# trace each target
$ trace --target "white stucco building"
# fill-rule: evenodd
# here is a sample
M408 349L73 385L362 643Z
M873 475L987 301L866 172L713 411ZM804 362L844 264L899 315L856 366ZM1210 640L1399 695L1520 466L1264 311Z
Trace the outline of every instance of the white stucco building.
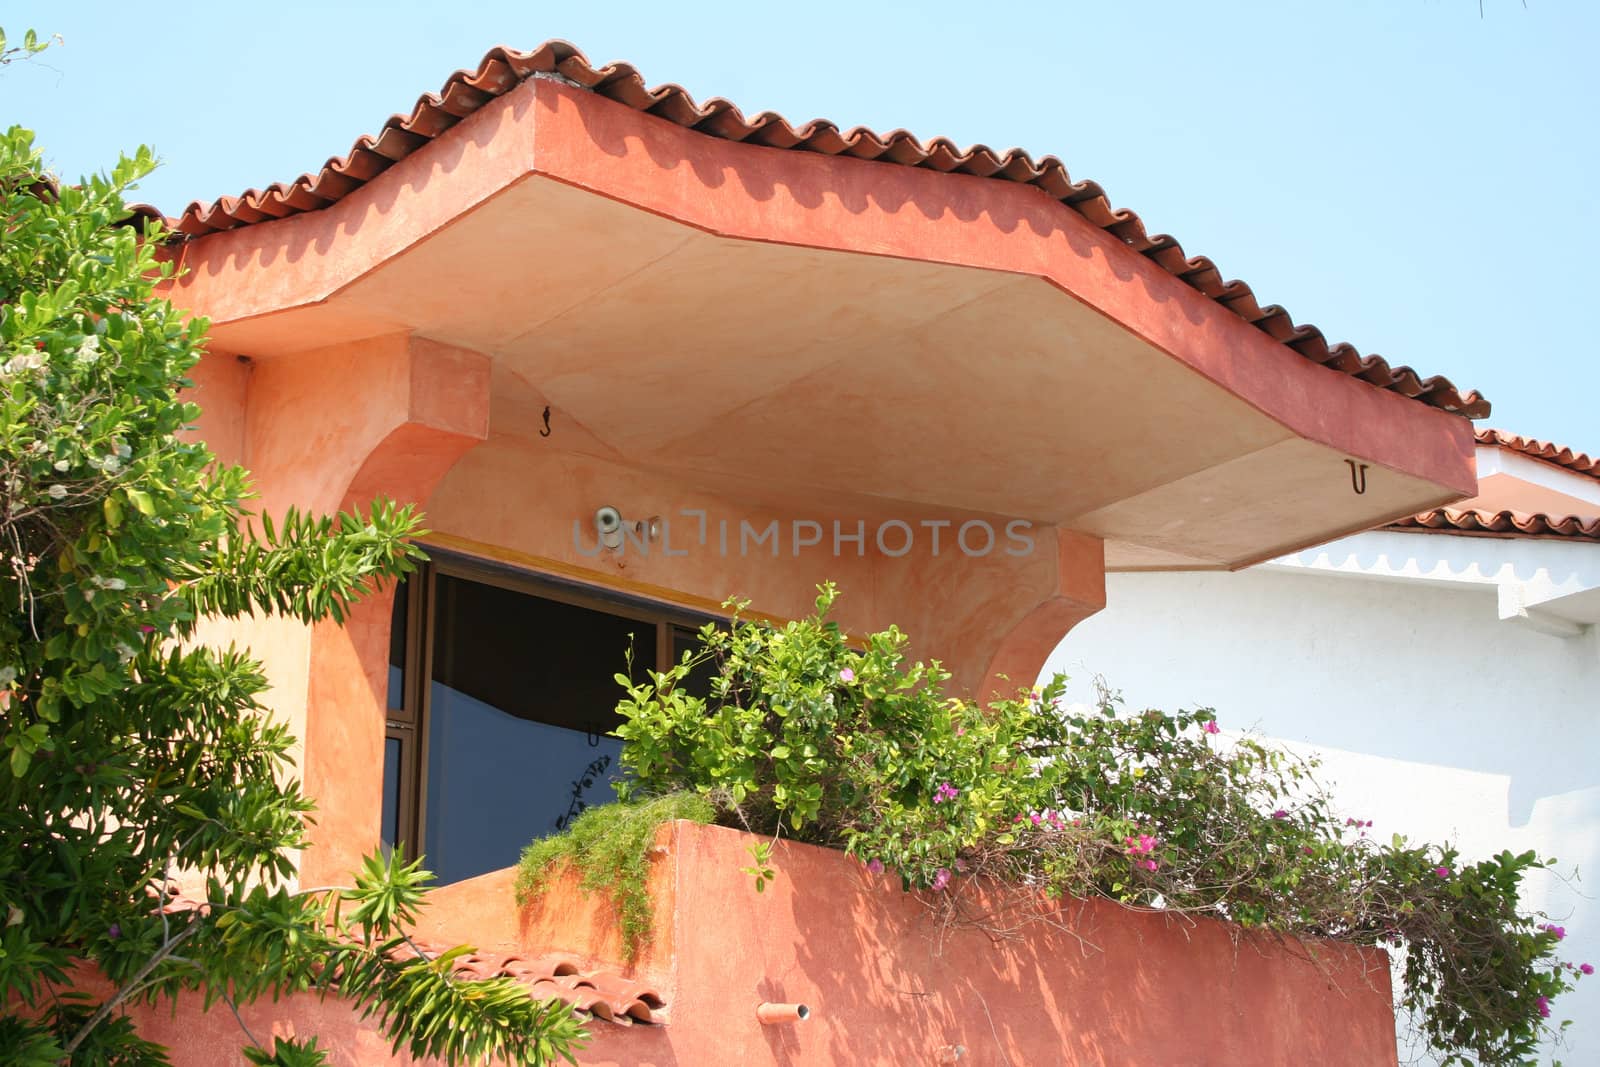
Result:
M1564 875L1579 871L1581 882L1536 875L1526 901L1568 929L1562 958L1600 965L1600 626L1600 460L1493 430L1478 432L1480 495L1470 501L1239 572L1108 574L1108 607L1069 633L1046 670L1072 675L1069 700L1088 700L1098 675L1133 708L1212 706L1224 728L1249 729L1323 756L1322 772L1348 814L1375 820L1374 832L1454 843L1469 860L1509 849L1557 857ZM1565 1049L1554 1050L1566 1065L1600 1065L1600 976L1558 1001L1556 1017L1574 1020Z

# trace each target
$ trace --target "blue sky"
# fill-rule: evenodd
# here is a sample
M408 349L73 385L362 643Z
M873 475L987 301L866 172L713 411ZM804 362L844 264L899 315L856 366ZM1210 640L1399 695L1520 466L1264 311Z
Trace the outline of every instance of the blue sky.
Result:
M679 82L698 97L727 96L749 113L772 108L797 121L813 117L1059 155L1076 178L1093 177L1155 232L1167 232L1331 337L1486 393L1496 410L1486 423L1600 453L1600 353L1589 327L1600 284L1600 217L1593 189L1600 166L1600 4L1586 0L1494 0L1448 0L1151 0L982 3L569 3L553 2L166 4L10 1L0 19L14 37L26 26L64 35L67 45L0 75L0 115L35 129L52 165L70 177L104 166L118 150L149 142L166 162L139 194L166 211L310 171L497 43L527 48L553 36L573 40L593 61L630 60L651 83Z

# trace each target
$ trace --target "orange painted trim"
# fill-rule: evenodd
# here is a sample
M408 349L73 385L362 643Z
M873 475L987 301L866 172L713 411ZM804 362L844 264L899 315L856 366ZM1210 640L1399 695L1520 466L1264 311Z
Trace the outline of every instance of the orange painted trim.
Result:
M1466 497L1476 490L1470 422L1311 362L1180 281L1037 188L975 177L722 141L552 80L539 79L513 90L330 208L188 241L189 274L171 289L174 302L222 323L319 303L529 175L541 175L713 233L744 239L949 264L1040 277L1238 397L1297 435L1390 470L1421 477Z

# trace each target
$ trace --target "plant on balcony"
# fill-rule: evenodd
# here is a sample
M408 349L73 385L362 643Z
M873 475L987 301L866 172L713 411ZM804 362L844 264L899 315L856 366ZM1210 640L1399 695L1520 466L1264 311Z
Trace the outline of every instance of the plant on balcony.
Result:
M533 1000L513 981L461 982L451 974L456 952L428 959L406 938L428 877L414 865L371 857L349 886L294 890L288 883L312 806L291 775L293 738L259 703L269 681L248 653L206 645L201 619L277 614L308 622L339 620L374 581L411 570L417 516L386 503L327 519L291 513L275 523L247 512L248 476L184 434L199 412L179 395L204 343L206 323L186 320L152 289L171 269L156 257L162 233L129 229L122 193L154 166L147 149L70 188L46 178L29 133L13 127L0 138L0 1064L23 1067L69 1064L166 1064L164 1050L138 1037L124 1011L135 1004L172 1004L182 992L216 1011L299 991L341 996L378 1020L397 1048L448 1062L543 1064L568 1055L582 1034L567 1007ZM271 1048L246 1030L251 1063L306 1067L328 1062L315 1040L278 1038ZM206 877L203 899L176 898L171 879L181 872Z
M905 635L892 627L853 647L827 617L836 590L823 586L815 616L776 628L746 622L702 631L703 651L627 690L620 704L624 803L688 792L714 801L724 824L842 849L922 896L942 922L974 922L1004 936L1052 912L1052 898L1102 896L1128 906L1219 918L1261 932L1405 948L1403 1000L1445 1063L1521 1064L1534 1054L1555 998L1588 969L1556 956L1563 931L1519 909L1518 886L1528 872L1554 863L1527 853L1464 863L1452 848L1375 840L1366 821L1337 815L1307 762L1246 736L1222 742L1212 711L1126 713L1109 694L1095 708L1059 708L1063 682L984 706L943 694L949 675L936 663L908 662ZM717 666L709 701L687 694L681 683L704 657ZM969 889L1014 887L1009 912Z

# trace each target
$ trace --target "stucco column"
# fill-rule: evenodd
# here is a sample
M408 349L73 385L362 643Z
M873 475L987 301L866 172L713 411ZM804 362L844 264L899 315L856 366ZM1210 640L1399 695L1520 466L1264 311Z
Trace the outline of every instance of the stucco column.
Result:
M448 470L489 433L490 360L480 354L405 335L391 335L257 363L252 379L248 409L246 461L254 473L264 511L277 515L290 506L316 512L365 508L380 494L401 503L423 504ZM301 858L300 879L319 883L344 879L361 856L377 845L381 804L387 649L392 589L384 588L359 603L342 627L327 622L280 635L265 658L273 683L304 677L303 713L296 715L296 693L279 691L274 706L285 709L304 749L299 768L307 793L319 804L309 848Z
M979 692L981 699L1013 694L1018 688L1031 686L1060 640L1080 622L1106 607L1104 548L1103 540L1084 534L1058 529L1055 533L1055 585L1019 616L993 647Z
M991 551L967 551L969 546L983 547L984 537L962 540L947 534L936 551L930 543L915 555L876 561L871 611L865 614L852 606L840 619L852 632L898 624L910 637L913 656L939 660L952 674L951 691L981 700L1031 686L1055 646L1076 623L1105 607L1103 541L1092 536L1050 527L1030 527L1017 538L996 538Z

